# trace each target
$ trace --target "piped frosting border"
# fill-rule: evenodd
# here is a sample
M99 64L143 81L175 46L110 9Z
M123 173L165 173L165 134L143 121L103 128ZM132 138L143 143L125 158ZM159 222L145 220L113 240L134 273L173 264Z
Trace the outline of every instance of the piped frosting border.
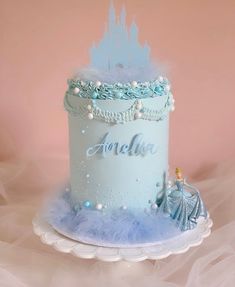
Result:
M81 98L95 99L104 100L113 100L117 99L122 100L138 99L142 99L161 96L169 96L171 93L171 89L170 84L167 78L160 75L156 80L147 82L140 82L134 81L127 83L120 83L118 82L113 84L103 83L99 81L94 82L92 81L84 81L80 79L68 79L68 90L66 91L66 95L72 95L77 96Z

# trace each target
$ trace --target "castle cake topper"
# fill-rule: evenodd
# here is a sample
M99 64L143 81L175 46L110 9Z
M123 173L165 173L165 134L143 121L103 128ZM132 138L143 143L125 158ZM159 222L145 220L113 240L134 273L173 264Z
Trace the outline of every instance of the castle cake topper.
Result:
M151 65L150 52L150 48L146 42L142 46L138 40L138 28L135 22L133 21L129 29L126 25L126 12L123 6L120 14L119 22L115 14L115 9L112 2L109 9L109 13L108 24L106 30L103 37L97 45L95 42L90 50L90 66L102 70L106 70L119 69L131 67L131 69L145 67ZM126 77L123 81L127 81ZM150 80L147 77L146 80Z

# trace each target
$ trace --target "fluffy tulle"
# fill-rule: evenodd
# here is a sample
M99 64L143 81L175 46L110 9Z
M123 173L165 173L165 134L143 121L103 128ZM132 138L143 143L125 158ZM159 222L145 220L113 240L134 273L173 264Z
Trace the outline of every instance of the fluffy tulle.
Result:
M168 216L159 211L160 212L153 211L152 213L148 213L141 211L132 211L119 209L111 211L99 211L99 210L83 208L76 211L73 207L69 191L68 192L58 195L54 201L53 199L44 211L44 215L47 221L58 231L72 238L86 243L109 246L132 246L149 244L166 239L181 233L175 222Z
M143 82L153 80L158 76L163 73L164 73L164 69L162 66L161 69L155 67L154 64L150 64L146 66L141 68L121 67L117 66L117 67L107 71L108 70L101 70L93 68L84 68L79 70L74 76L75 79L80 79L86 81L92 81L94 82L98 80L102 82L109 83L111 84L116 82L125 83L133 81L133 80Z

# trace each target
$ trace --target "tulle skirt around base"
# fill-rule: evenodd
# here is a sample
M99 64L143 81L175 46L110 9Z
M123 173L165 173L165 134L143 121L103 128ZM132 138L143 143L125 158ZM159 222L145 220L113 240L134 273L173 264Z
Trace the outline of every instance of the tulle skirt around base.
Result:
M50 225L60 233L72 239L82 242L99 246L116 247L133 247L151 245L171 238L178 235L182 232L171 218L160 210L156 210L147 212L142 210L125 210L121 209L111 210L99 210L87 208L84 208L76 210L73 206L69 192L59 195L48 204L46 209L42 212L44 217Z

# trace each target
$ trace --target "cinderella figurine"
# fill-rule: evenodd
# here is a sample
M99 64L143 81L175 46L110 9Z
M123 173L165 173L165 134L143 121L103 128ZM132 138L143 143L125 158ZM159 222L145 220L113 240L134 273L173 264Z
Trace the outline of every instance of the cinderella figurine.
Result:
M198 190L194 187L188 184L182 176L182 171L178 168L176 168L176 177L174 185L169 188L165 190L159 209L166 213L170 215L172 219L174 219L181 230L184 231L192 229L196 226L197 220L200 216L207 217L207 211L205 206L201 198Z

